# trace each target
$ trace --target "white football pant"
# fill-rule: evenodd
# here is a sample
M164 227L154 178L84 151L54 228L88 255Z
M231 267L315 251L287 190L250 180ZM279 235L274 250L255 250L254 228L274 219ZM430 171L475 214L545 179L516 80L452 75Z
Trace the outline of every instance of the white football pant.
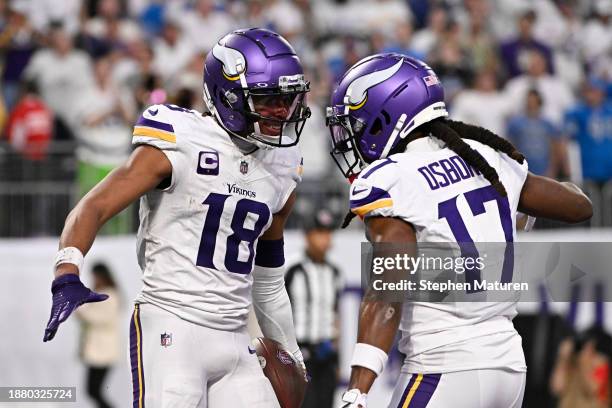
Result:
M246 329L240 332L221 331L190 323L151 304L139 304L135 308L130 325L130 355L134 397L133 408L280 408L271 385L261 369Z
M500 369L480 369L438 374L415 374L401 373L388 408L521 408L526 380L526 373Z

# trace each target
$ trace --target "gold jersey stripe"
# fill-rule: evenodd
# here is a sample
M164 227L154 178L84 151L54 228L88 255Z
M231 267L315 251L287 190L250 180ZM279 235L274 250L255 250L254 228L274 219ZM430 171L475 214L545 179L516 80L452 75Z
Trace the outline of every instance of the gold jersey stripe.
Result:
M160 139L172 143L176 143L176 137L173 133L160 130L144 126L134 126L133 136L137 136L150 137Z
M350 211L360 216L364 216L369 212L379 208L392 207L393 205L393 200L389 198L384 198L386 199L381 199L360 207L355 208Z

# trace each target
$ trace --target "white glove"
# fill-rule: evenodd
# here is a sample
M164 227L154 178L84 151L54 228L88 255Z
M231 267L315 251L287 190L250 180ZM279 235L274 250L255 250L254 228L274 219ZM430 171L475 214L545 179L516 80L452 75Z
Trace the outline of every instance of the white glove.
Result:
M341 408L367 408L367 394L363 393L358 389L355 388L347 391L343 394L342 399L343 404Z
M310 377L308 373L304 362L304 358L300 349L298 348L293 354L294 357L298 363L298 364L301 368L304 375L304 378L306 382L310 382Z

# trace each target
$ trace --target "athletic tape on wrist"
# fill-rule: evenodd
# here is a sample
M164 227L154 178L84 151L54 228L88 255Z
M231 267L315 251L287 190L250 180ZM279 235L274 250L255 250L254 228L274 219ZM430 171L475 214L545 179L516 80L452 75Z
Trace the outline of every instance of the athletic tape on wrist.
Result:
M379 348L365 343L357 343L355 346L351 362L351 366L359 366L367 368L373 371L378 376L382 373L388 358L387 354Z
M359 389L355 388L345 392L342 396L342 402L346 402L354 406L358 406L360 405L365 408L367 405L367 394L361 393Z
M57 268L60 264L69 263L77 266L79 272L82 268L84 260L84 257L82 253L78 248L74 247L67 247L58 251L55 257L54 268Z

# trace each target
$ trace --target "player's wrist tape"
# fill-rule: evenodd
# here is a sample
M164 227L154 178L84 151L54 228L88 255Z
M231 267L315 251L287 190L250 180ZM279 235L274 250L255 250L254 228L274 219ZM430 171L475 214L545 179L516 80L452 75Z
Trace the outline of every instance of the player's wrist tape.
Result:
M78 248L74 247L67 247L58 251L55 257L54 266L55 270L60 264L69 263L75 265L79 271L81 270L84 262L84 257L82 253Z
M373 371L378 377L382 372L389 356L384 351L377 347L364 343L357 343L355 346L351 362L351 366L359 366L367 368Z
M355 388L345 392L342 396L342 402L348 403L352 405L361 405L362 407L366 407L367 401L367 394L362 393L359 389Z

